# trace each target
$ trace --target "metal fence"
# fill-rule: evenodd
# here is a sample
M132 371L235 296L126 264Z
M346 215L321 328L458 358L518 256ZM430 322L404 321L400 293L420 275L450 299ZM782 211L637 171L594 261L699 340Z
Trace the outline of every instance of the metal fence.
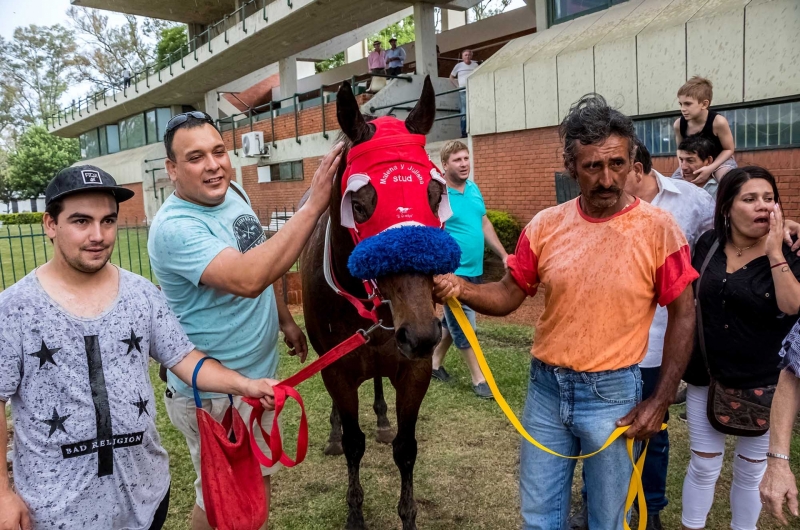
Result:
M37 267L47 262L53 255L53 247L41 224L28 224L24 225L8 225L0 226L0 291L8 288ZM118 226L116 243L109 261L122 268L140 275L158 284L158 280L152 272L147 246L149 231L148 219L120 219ZM295 212L295 207L282 207L274 210L256 210L257 215L268 237L278 231ZM292 270L298 269L296 263Z

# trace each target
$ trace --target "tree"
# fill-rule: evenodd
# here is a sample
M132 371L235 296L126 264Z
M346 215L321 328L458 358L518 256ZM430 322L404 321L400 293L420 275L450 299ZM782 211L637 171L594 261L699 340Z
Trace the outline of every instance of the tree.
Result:
M512 0L483 0L469 10L473 22L474 21L481 20L502 13L511 4Z
M397 45L400 46L415 40L415 27L413 15L409 16L389 26L376 34L371 36L367 41L371 44L376 40L381 41L384 49L389 49L389 39L393 37L397 38Z
M109 25L109 17L95 9L71 7L67 12L73 26L82 40L84 45L78 53L78 69L81 80L90 81L98 89L115 87L122 83L122 75L126 70L132 74L144 69L145 65L153 66L156 60L156 45L163 30L174 27L175 23L161 20L125 15L125 23L119 26Z
M160 33L160 39L156 47L156 62L159 68L167 67L170 60L170 56L181 50L183 55L188 54L188 42L187 27L184 25L180 25L162 29ZM176 55L176 58L180 56Z
M18 139L15 151L9 157L9 185L17 194L18 198L36 198L43 194L46 187L57 171L74 163L80 159L79 143L77 139L62 138L49 134L44 126L36 125L28 128Z
M328 59L315 63L315 69L316 73L319 73L345 65L345 52L341 52Z
M10 213L11 201L14 197L14 193L9 181L8 174L8 153L4 150L0 150L0 203L5 203L6 207L6 213Z
M16 28L11 39L7 41L0 36L0 133L9 126L18 128L37 123L56 112L59 98L67 91L76 63L74 37L71 31L59 25L47 27L31 25L29 26Z

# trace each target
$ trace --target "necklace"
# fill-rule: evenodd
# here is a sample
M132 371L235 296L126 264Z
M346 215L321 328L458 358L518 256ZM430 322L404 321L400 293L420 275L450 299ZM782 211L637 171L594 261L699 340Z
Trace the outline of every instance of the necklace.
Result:
M752 248L758 244L763 237L762 235L755 243L754 243L749 246L742 248L741 248L737 246L731 241L731 245L736 249L737 253L737 257L741 257L743 252Z

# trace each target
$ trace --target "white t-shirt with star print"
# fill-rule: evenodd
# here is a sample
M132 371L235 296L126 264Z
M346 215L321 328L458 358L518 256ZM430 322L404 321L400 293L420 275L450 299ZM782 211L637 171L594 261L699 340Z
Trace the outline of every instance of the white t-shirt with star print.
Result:
M79 318L57 304L41 287L34 270L0 295L0 401L11 401L14 424L14 479L16 489L29 508L36 530L83 529L147 530L151 525L156 510L170 486L168 458L155 427L156 403L148 371L149 357L171 369L194 348L160 292L150 281L120 269L118 297L105 312L94 318Z

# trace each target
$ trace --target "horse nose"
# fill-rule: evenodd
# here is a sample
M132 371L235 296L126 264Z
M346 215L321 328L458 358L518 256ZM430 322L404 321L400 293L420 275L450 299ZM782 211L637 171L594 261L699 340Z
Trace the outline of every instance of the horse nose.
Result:
M396 332L396 339L400 349L406 357L415 358L430 356L441 338L441 330L442 326L439 319L433 318L429 322L413 324L408 323L400 326Z

